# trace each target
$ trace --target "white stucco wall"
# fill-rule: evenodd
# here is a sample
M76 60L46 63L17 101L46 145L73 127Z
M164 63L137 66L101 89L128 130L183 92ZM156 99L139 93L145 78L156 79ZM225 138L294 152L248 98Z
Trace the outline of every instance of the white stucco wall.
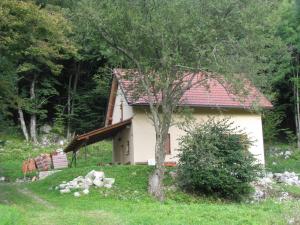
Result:
M264 149L263 142L262 123L260 114L248 112L244 110L224 110L221 112L215 109L196 109L193 114L199 124L200 123L208 119L208 116L214 116L218 118L222 118L230 116L234 124L245 130L245 131L252 140L255 140L253 146L249 149L252 154L254 154L260 163L264 164ZM134 163L147 162L148 159L154 159L155 133L153 126L150 121L147 117L145 113L144 109L138 108L134 108L134 116L132 122L132 128L134 151ZM176 155L177 155L176 149L178 148L178 138L185 133L177 127L170 127L171 151L171 155L166 155L166 161L177 161Z
M132 106L129 106L120 87L120 85L118 88L113 112L112 123L113 124L120 122L121 122L121 107L120 109L121 103L123 103L123 120L125 120L131 118L133 115L133 111Z

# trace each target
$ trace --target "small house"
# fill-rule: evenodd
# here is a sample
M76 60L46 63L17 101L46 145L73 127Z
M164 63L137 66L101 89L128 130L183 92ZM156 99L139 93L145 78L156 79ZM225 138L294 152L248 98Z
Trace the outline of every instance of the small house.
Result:
M105 127L79 136L73 140L64 151L73 151L85 145L111 137L113 140L113 163L128 164L147 164L154 161L155 157L155 130L146 112L150 109L146 100L140 101L134 101L126 90L129 81L122 78L124 70L116 69L114 71L106 117ZM259 111L253 110L253 104L262 108L271 108L272 105L268 99L259 92L256 88L251 85L246 86L249 90L247 95L241 101L239 97L227 91L223 85L214 79L210 79L208 83L209 88L202 86L195 86L189 89L183 96L182 106L190 106L193 110L193 116L199 124L212 116L219 118L229 117L234 124L244 130L254 143L249 150L257 159L260 163L264 164L264 149L262 123L262 115ZM177 162L178 139L186 133L178 127L174 126L170 128L165 147L166 156L165 161L173 164Z
M153 161L155 157L155 131L151 122L146 113L148 106L146 101L134 102L125 89L128 85L126 80L122 79L122 70L115 70L112 83L106 119L106 126L116 125L123 122L127 124L113 137L113 160L115 163L128 164L146 164L150 161ZM262 124L262 114L252 109L254 104L262 108L271 108L272 104L255 88L252 85L247 97L241 101L239 97L229 93L217 80L210 79L209 84L209 88L201 86L197 86L193 87L185 93L182 104L193 108L193 117L200 123L208 119L209 115L219 118L226 117L230 117L234 124L245 130L249 137L254 141L254 145L250 148L250 152L258 159L260 163L264 163L264 150ZM180 138L185 132L174 126L170 128L165 147L166 157L166 162L171 163L177 161L178 138Z

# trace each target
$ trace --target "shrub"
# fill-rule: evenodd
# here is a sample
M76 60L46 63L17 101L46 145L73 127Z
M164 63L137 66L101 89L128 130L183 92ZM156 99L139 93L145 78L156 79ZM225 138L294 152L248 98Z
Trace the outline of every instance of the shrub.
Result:
M240 200L250 194L252 190L250 182L254 181L261 171L261 167L256 161L252 154L248 150L251 142L245 133L237 127L234 127L233 123L228 119L218 120L211 118L202 125L184 125L184 129L188 133L180 139L178 173L178 185L187 191L220 197L235 200Z

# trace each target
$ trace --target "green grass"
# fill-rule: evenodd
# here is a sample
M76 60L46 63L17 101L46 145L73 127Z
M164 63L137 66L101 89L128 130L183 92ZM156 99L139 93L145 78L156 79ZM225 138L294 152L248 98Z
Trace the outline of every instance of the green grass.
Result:
M279 145L279 149L277 153L278 153L282 150L283 152L286 148L287 149L292 152L292 154L289 158L285 159L284 156L277 156L273 154L275 153L266 152L266 163L267 169L273 172L282 172L286 171L299 173L300 175L300 150L295 148L288 145Z
M9 206L0 207L0 213L7 215L7 221L12 222L17 218L19 224L120 224L286 224L284 215L288 213L292 203L281 204L277 204L272 201L259 204L229 203L202 201L195 203L176 202L170 199L163 203L159 203L147 195L147 176L152 169L145 166L107 166L99 168L109 176L116 177L116 184L111 190L93 188L89 195L78 198L74 198L72 194L60 195L57 190L50 189L62 181L74 178L74 176L83 175L91 169L96 167L86 168L70 169L60 172L49 177L44 180L25 185L1 185L0 188L2 193L0 202ZM46 206L27 196L24 196L19 190L28 188L32 193L47 202ZM12 223L3 223L0 219L0 224L14 224ZM48 203L52 208L49 208Z
M286 224L289 218L296 217L300 209L299 203L292 201L277 203L272 200L256 204L226 202L200 197L193 196L177 191L166 191L166 201L162 203L158 202L148 195L147 190L148 177L153 168L146 166L115 166L107 165L111 160L111 142L105 141L88 147L86 160L84 149L79 152L77 168L68 168L50 176L43 180L26 184L0 184L0 224L46 224L71 225L78 224L103 224L107 225L116 224L150 224L208 224L258 224ZM104 171L107 177L113 177L117 179L113 189L98 188L91 188L89 195L76 198L71 194L62 195L54 188L63 181L68 181L80 175L84 175L92 169ZM21 169L22 157L18 156L16 158L12 157L0 161L0 174L7 176L12 180L21 176ZM31 154L36 154L48 149L42 149L34 150L28 149ZM167 175L165 185L172 185L172 179ZM298 189L288 189L296 195L300 193ZM19 145L17 140L15 145L13 142L10 146ZM10 151L7 146L5 151Z

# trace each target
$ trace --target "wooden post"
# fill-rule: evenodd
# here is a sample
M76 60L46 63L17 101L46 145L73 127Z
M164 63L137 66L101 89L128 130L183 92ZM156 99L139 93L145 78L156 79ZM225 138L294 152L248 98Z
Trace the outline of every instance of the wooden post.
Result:
M86 142L84 147L85 155L85 162L87 159L87 147Z
M75 168L77 163L77 161L76 163L77 159L76 151L73 151L72 158L71 162L70 167L72 167L74 161Z
M121 112L121 116L120 120L122 123L123 119L123 100L121 100L120 108Z

